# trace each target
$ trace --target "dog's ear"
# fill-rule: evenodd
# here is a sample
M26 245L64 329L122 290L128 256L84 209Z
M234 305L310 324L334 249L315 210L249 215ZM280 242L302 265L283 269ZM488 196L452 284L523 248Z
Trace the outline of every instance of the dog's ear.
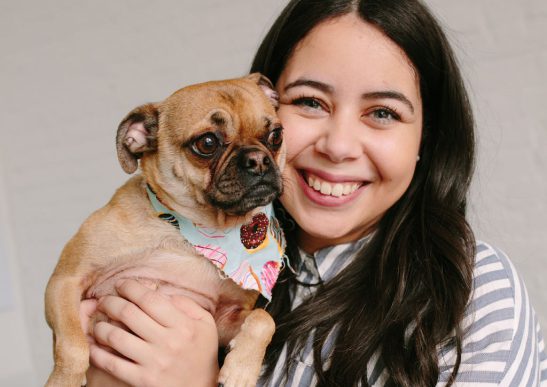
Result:
M156 150L157 146L158 116L158 107L154 104L150 103L138 107L132 110L120 123L117 131L116 142L117 153L120 164L125 172L129 174L133 173L137 170L138 164L138 160L144 153Z
M246 77L250 79L257 83L264 92L271 102L276 109L279 107L279 96L277 92L276 92L272 83L269 79L260 73L252 73Z

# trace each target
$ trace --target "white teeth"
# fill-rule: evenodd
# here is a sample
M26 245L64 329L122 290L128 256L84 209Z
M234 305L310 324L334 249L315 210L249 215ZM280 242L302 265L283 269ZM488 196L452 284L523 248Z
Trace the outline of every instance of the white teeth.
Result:
M342 196L344 188L343 188L342 184L336 184L333 188L331 194L333 196L338 197Z
M352 192L352 186L348 185L344 185L343 190L343 195L347 195Z
M340 197L344 195L348 195L352 193L360 187L360 184L356 183L339 183L333 184L325 181L321 181L318 177L308 175L307 182L310 187L324 195L327 195L336 197Z
M331 195L332 189L331 185L330 184L326 182L322 182L320 192L325 195Z
M321 182L319 180L315 180L313 187L315 190L320 191L321 189Z

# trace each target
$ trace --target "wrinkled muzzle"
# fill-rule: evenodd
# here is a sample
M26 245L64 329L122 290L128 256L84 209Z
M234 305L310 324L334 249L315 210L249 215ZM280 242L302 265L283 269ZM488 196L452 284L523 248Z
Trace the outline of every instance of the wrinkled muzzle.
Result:
M256 147L242 148L230 158L225 167L213 180L207 192L207 196L213 206L223 209L227 214L243 215L258 207L266 206L282 193L282 180L280 171L276 163L268 153Z

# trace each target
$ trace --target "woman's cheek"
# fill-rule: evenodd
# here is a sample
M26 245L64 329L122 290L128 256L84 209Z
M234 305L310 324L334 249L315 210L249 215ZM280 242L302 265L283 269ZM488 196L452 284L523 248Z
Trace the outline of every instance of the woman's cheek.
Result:
M314 146L321 136L324 131L325 119L307 117L296 110L291 108L286 108L285 111L278 112L278 114L284 129L283 133L287 151L287 160L289 161L300 154L307 149Z
M286 145L287 157L287 162L291 162L298 154L302 148L302 144L305 140L305 132L301 128L297 119L286 117L285 119L281 118L281 121L284 128L284 141Z
M405 136L386 133L382 133L373 141L369 141L368 156L377 167L380 173L385 180L395 180L409 183L414 173L416 165L416 159L419 140L409 136Z

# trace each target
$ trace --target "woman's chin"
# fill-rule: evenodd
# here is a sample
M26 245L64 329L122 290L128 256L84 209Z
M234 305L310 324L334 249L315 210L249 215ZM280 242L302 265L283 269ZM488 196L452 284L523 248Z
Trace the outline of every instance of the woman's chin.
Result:
M350 228L347 223L333 222L332 214L330 217L310 217L295 219L300 229L298 235L298 241L300 246L307 252L314 252L322 248L355 241L365 236L368 232L366 228Z

